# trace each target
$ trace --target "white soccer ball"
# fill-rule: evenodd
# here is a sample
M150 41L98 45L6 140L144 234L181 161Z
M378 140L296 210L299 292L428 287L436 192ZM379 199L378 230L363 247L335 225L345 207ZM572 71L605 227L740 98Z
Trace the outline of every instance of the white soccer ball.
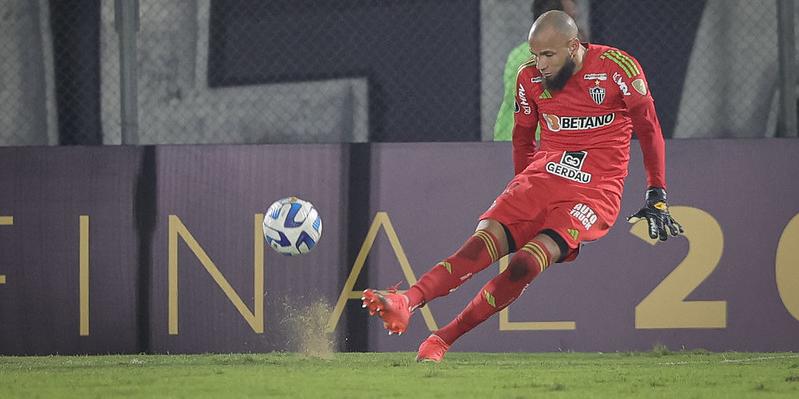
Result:
M322 221L317 211L310 202L294 197L287 197L274 202L266 211L263 222L263 230L266 241L278 253L291 256L308 253L314 247L321 237L322 229Z

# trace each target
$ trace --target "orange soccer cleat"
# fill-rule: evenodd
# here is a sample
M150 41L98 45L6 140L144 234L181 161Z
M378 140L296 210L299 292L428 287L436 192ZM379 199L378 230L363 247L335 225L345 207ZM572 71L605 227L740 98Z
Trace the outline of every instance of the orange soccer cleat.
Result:
M401 334L406 331L410 319L411 311L409 308L409 300L406 295L398 293L395 287L385 291L369 289L364 290L362 298L363 303L362 307L369 310L370 315L376 314L383 320L385 328L389 331L389 335L396 333Z
M431 334L428 338L423 341L418 349L418 353L416 358L417 362L440 362L443 358L450 346L444 342L444 340L435 334Z

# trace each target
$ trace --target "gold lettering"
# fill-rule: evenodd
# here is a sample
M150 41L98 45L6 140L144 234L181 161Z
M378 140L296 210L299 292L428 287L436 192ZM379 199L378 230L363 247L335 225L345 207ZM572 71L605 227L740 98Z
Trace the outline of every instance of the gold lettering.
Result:
M0 225L13 225L13 216L0 216ZM6 276L4 275L0 275L0 285L5 284L6 284Z
M79 300L80 336L89 336L89 215L81 215L79 219Z
M534 322L513 322L509 321L509 310L510 306L509 306L499 312L499 331L517 331L540 330L576 330L576 323L573 321L556 321ZM499 267L500 273L506 270L509 264L509 259L511 255L507 255L499 260Z
M681 263L645 298L635 307L635 328L640 329L693 328L726 328L726 301L685 301L684 299L706 279L717 266L723 251L723 234L720 226L713 216L699 208L676 206L670 208L671 214L685 226L685 236L689 244L688 253ZM660 241L649 238L647 222L639 222L632 226L630 232L652 246Z
M776 259L776 282L779 295L785 307L788 311L795 319L799 320L799 247L795 244L799 242L799 213L789 221L780 238L777 250Z
M178 236L184 241L224 293L250 326L257 333L264 333L264 270L263 239L261 225L263 218L263 214L255 214L254 221L254 285L253 289L254 303L254 311L250 311L210 258L182 222L177 215L169 215L168 280L168 327L170 335L178 335Z
M381 227L383 227L394 252L396 258L399 262L402 270L407 282L411 285L415 284L417 280L415 276L388 215L386 212L378 212L373 221L342 290L333 312L327 324L327 332L334 332L338 322L346 304L347 300L354 299L359 300L362 296L362 291L353 291L354 286ZM430 331L437 330L438 328L429 307L424 307L420 309L427 326Z

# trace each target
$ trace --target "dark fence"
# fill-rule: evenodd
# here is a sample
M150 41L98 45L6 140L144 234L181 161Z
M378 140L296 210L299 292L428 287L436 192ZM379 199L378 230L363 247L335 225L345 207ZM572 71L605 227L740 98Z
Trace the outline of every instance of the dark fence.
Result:
M3 0L0 9L0 145L123 144L318 143L449 141L491 140L503 93L503 69L514 47L523 54L532 19L531 0L342 0L338 1L300 0L94 0L75 3L41 0ZM781 120L796 113L796 54L795 25L799 12L791 0L691 0L665 1L577 0L573 13L587 40L620 47L638 58L646 71L666 137L751 137L796 136L795 115L793 125ZM517 66L509 65L511 81Z

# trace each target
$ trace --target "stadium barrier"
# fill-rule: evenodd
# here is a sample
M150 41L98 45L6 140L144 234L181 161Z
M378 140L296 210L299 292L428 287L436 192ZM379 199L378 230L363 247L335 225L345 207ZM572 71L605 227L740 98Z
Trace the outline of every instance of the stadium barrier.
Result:
M295 349L303 321L333 332L341 350L412 351L430 330L448 323L505 262L499 262L447 297L431 303L414 316L408 334L389 338L376 320L367 320L360 309L359 290L412 281L454 250L471 232L478 216L504 187L512 172L509 143L400 144L159 146L133 147L32 147L0 148L0 354L257 352ZM667 141L671 211L686 228L686 237L655 244L645 236L644 225L627 225L622 218L641 207L645 182L640 153L634 142L620 219L605 239L584 246L576 262L555 265L534 282L517 302L458 341L458 351L614 351L647 350L660 343L670 348L749 351L799 351L799 186L791 178L799 143L793 139ZM324 221L323 237L312 253L299 257L281 257L264 246L260 225L263 211L273 200L293 194L314 202Z

